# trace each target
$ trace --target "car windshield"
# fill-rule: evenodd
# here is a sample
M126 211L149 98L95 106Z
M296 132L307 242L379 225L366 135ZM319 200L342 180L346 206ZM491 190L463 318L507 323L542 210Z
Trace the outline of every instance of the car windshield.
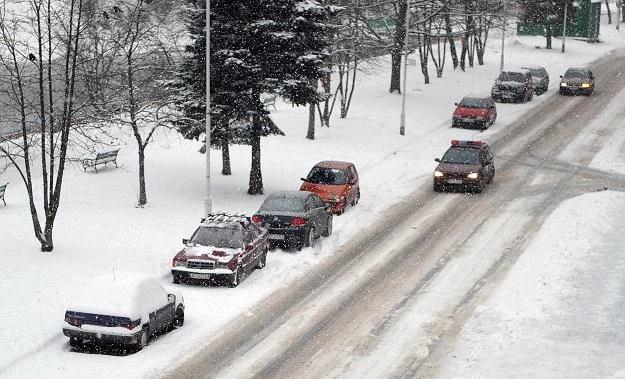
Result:
M566 71L564 75L565 77L576 78L586 78L589 76L587 71L582 69L575 68L571 68Z
M238 248L242 247L242 230L234 227L229 228L217 227L211 227L201 226L196 231L191 238L189 242L205 246L212 246L226 248Z
M345 184L345 179L343 171L333 168L327 168L315 166L310 172L307 177L306 181L313 183L322 184L329 184L338 185Z
M466 97L461 100L462 101L458 104L463 107L478 108L488 108L489 106L487 99L482 98Z
M304 199L296 197L286 197L270 197L265 200L260 207L260 211L275 212L304 212Z
M499 77L499 81L503 81L524 82L524 76L522 73L516 72L502 72Z
M479 164L479 150L470 148L450 148L445 154L441 160L443 163L460 164Z

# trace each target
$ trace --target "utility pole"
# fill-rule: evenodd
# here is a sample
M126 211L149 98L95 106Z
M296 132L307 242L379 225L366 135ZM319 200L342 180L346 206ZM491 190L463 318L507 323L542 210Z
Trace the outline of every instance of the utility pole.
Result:
M567 24L568 2L565 2L564 12L563 29L562 43L562 47L561 49L562 53L565 53L565 45L567 29Z
M206 52L206 96L205 135L206 133L205 140L206 170L206 190L204 202L204 213L205 217L208 217L212 211L211 187L210 172L210 156L211 134L210 103L210 0L206 0L205 30L206 34L206 44L205 48Z
M506 8L506 0L502 0L502 18L503 22L502 27L501 50L500 63L500 71L501 73L504 69L504 59L505 39L506 25L507 21Z
M405 135L405 122L406 116L405 112L406 94L406 81L407 71L408 49L409 21L410 23L410 0L406 0L405 28L404 51L403 73L402 82L402 103L400 119L400 135Z

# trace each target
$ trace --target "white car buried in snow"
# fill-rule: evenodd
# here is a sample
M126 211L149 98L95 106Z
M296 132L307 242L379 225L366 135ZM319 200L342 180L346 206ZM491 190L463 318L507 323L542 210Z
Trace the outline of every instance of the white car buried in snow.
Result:
M70 345L75 348L82 347L84 343L133 346L140 350L146 346L150 336L180 327L184 322L184 300L180 293L168 293L153 276L135 273L113 273L92 280L79 297L73 300L67 308L62 332L70 338Z

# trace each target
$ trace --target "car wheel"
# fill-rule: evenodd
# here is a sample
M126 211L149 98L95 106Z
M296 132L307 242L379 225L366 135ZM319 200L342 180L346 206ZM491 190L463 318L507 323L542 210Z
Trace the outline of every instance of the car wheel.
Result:
M241 269L241 266L240 266L233 272L235 273L230 274L229 279L229 286L230 288L234 288L238 286L240 280L239 273Z
M323 234L324 237L329 237L332 233L332 229L333 217L331 214L328 218L326 228Z
M172 325L174 327L171 329L175 329L180 327L183 326L185 317L184 311L184 307L181 305L179 305L176 310L174 318Z
M433 190L436 192L442 192L443 190L443 186L441 185L433 184Z
M148 331L147 327L144 327L137 342L137 349L139 350L143 350L148 344Z
M255 268L259 269L263 269L266 265L266 260L268 252L268 248L265 248L262 253L258 262Z
M308 247L313 247L315 242L315 234L314 236L315 231L314 228L310 228L305 242L305 246Z
M179 277L175 275L173 277L173 283L176 284L180 284L180 282L181 282Z

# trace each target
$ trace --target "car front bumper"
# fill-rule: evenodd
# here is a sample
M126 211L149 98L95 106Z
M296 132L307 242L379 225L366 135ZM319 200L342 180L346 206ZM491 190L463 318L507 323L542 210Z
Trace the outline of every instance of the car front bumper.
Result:
M209 269L196 269L188 268L181 266L172 267L171 272L174 277L179 280L186 281L198 281L209 280L226 276L234 273L232 270L223 268Z
M441 188L446 188L469 189L478 188L482 185L480 179L471 179L464 177L435 177L433 182L434 186Z
M452 127L473 128L482 128L487 124L489 120L483 117L477 118L456 117L452 117Z
M591 87L586 87L586 88L579 86L560 86L560 93L563 94L570 95L574 95L581 94L588 95L593 93L593 88Z

